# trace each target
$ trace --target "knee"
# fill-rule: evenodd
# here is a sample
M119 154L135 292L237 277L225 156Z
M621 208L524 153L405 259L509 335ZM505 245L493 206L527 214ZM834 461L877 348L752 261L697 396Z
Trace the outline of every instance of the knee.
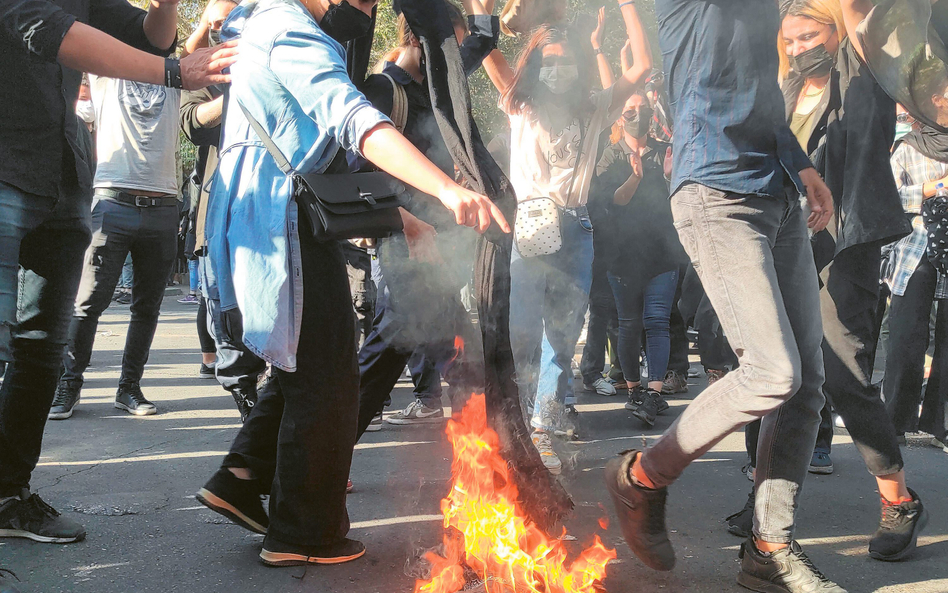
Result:
M644 326L647 331L654 332L658 332L663 335L668 335L670 324L669 316L667 312L647 312L643 317Z
M776 400L775 407L781 403L790 399L801 388L802 382L801 362L798 356L787 356L778 358L772 358L762 363L753 364L741 362L741 366L739 370L745 373L754 386L754 390L760 393L768 395Z

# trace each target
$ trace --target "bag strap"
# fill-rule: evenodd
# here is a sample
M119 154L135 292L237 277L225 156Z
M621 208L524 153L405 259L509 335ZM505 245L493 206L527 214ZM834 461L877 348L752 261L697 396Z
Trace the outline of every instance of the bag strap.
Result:
M407 125L408 115L408 102L407 93L404 88L400 85L388 74L383 72L382 75L389 80L393 87L393 105L391 118L396 128L400 133L404 133Z
M583 155L583 151L585 143L586 129L582 124L580 119L580 140L577 153L577 159L573 169L570 185L566 199L568 203L571 199L576 178Z
M269 153L280 169L285 175L289 175L295 172L286 158L270 137L262 126L250 113L238 97L237 101L238 105L254 131L263 143Z

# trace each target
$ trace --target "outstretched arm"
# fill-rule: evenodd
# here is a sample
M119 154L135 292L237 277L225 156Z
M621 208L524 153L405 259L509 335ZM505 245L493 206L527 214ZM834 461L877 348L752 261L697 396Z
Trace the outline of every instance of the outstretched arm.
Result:
M853 46L860 58L865 59L862 46L856 34L856 30L858 26L865 18L874 6L872 0L840 0L840 5L843 13L844 23Z
M613 87L613 94L612 111L620 109L631 95L635 88L642 84L652 69L652 58L649 42L634 4L623 0L619 0L620 7L627 30L633 62L631 66L618 80Z
M601 47L605 32L605 7L601 7L598 12L597 19L597 25L591 36L591 44L596 57L597 65L603 89L608 89L614 84L615 80L613 72L608 60L602 51Z

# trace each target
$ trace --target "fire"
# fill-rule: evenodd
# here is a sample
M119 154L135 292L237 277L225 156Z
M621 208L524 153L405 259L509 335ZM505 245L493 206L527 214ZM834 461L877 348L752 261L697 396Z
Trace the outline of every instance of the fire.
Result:
M509 477L507 465L500 453L499 436L487 426L484 395L474 395L457 419L449 421L446 431L453 447L452 490L441 504L444 521L444 556L430 552L425 557L431 565L431 579L416 582L415 593L455 593L465 585L464 566L468 567L480 577L485 593L594 593L605 576L607 562L616 557L616 552L605 547L597 536L593 544L567 567L567 550L560 539L550 538L527 518L526 514L517 506L518 490Z

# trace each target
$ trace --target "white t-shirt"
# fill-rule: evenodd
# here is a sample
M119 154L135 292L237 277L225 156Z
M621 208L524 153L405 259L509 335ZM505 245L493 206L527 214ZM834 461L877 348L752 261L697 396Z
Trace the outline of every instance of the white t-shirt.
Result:
M543 113L508 114L511 128L510 152L511 156L510 179L519 201L548 196L560 207L575 208L586 204L592 179L596 168L599 134L612 125L618 114L613 115L610 110L613 95L612 88L593 94L591 98L595 110L590 120L581 123L579 118L574 118L564 129L556 130L549 122L549 118ZM583 128L585 128L582 151L577 168L577 153ZM573 184L574 170L578 176Z
M96 121L97 167L93 186L97 188L120 188L165 193L175 196L178 192L178 175L176 169L176 157L179 139L180 91L157 85L95 76L89 76Z

